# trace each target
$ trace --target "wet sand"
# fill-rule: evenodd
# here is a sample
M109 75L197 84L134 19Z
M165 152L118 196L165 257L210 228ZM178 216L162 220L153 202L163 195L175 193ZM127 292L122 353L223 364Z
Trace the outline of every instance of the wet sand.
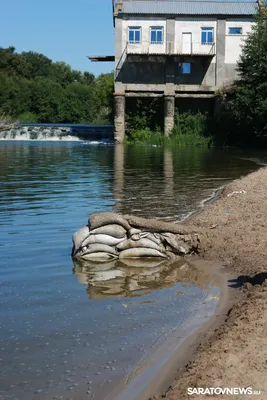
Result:
M222 192L220 197L215 203L207 205L199 215L187 222L188 227L200 227L206 229L206 242L199 256L206 260L217 260L226 270L231 271L233 278L229 283L236 292L236 299L233 304L229 303L227 312L225 316L221 315L221 325L212 328L194 340L198 345L193 357L189 346L187 357L191 361L178 357L175 368L176 379L163 395L150 398L154 400L163 398L168 400L193 399L200 399L208 397L201 395L190 395L186 392L189 387L208 388L213 387L244 388L251 387L256 391L261 391L261 395L251 395L250 398L267 399L267 337L266 333L267 317L267 256L266 251L267 229L267 168L263 168L226 186ZM244 399L246 395L223 396L227 398ZM211 399L218 399L222 396L207 396Z

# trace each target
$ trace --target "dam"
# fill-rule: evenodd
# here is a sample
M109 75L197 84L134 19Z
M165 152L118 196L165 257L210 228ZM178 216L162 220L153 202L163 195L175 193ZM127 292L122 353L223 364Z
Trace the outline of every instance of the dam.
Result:
M113 125L81 124L58 124L36 123L30 123L28 124L16 124L9 128L0 130L0 140L71 140L114 140L114 129Z

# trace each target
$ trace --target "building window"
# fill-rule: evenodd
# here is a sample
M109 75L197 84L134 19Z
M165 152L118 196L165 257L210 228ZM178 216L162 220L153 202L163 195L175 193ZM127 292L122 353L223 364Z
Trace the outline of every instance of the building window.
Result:
M191 63L185 62L184 62L180 64L180 68L181 74L186 75L192 74L191 73Z
M134 26L130 26L128 32L128 39L129 43L140 43L141 41L141 27Z
M150 34L150 40L151 44L162 44L163 42L163 27L157 26L159 27L151 27Z
M201 28L201 44L213 44L213 28L207 27L208 28L204 27L206 28Z
M228 34L231 35L242 35L242 28L240 27L229 27L228 30Z

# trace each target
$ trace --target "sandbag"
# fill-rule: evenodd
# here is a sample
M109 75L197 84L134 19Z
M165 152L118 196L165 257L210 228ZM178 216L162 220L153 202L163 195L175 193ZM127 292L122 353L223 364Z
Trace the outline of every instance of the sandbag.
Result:
M95 259L97 260L99 259L108 260L116 257L118 257L111 254L109 254L105 252L97 252L93 253L86 253L78 256L81 258L87 260L91 260Z
M133 236L131 235L140 234L142 231L138 229L134 228L132 228L128 231L129 237Z
M148 257L159 257L166 258L168 257L164 254L156 250L148 248L144 248L138 247L140 248L133 248L121 251L119 254L119 258L121 259L125 258L129 258Z
M156 233L144 232L143 231L140 235L141 238L144 237L150 240L151 240L157 244L160 245L162 241L160 235Z
M123 238L114 238L113 236L102 234L92 234L92 231L91 233L87 239L82 243L82 247L87 246L94 243L98 243L105 244L111 246L115 246L126 239L127 238L126 234Z
M116 248L119 250L124 250L130 248L138 248L140 247L145 248L149 248L154 249L160 251L162 250L159 245L158 245L154 242L152 240L145 238L143 238L137 241L131 239L127 239L120 243L116 245Z
M127 233L126 229L121 226L122 225L114 224L110 224L108 225L102 226L98 228L91 230L90 234L104 234L112 236L116 238L123 238L126 234Z
M175 234L169 233L162 233L164 234L160 234L164 237L165 240L171 248L170 250L175 251L173 252L178 252L178 254L188 254L190 251L189 247L183 242L177 238Z
M101 252L105 252L109 254L114 255L116 256L118 253L115 248L107 245L98 243L93 243L95 244L90 244L88 248L85 250L84 254L87 254Z
M120 225L127 230L131 229L131 227L127 221L122 215L110 212L105 212L107 213L96 213L91 215L88 220L89 224L91 230L107 225L114 224L118 224Z
M74 234L72 238L74 247L74 252L78 250L81 246L83 241L87 238L90 232L89 227L88 225L87 225L83 227L76 232Z

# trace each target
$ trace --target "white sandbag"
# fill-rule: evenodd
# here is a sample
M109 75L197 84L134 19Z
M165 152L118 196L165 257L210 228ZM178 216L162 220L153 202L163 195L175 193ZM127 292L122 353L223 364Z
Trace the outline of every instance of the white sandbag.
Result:
M103 252L94 252L96 253L84 254L80 256L82 259L89 260L93 260L93 259L97 260L100 259L107 260L117 257L113 255Z
M127 230L131 229L131 227L127 221L122 215L110 212L105 212L107 213L96 213L91 215L88 220L89 224L91 230L107 225L112 224L118 224L120 225Z
M131 238L132 240L136 241L140 240L141 236L140 238L140 233L136 233L132 235Z
M157 244L160 245L162 241L160 235L156 233L144 232L143 231L140 235L141 238L144 237L153 241Z
M73 235L72 239L74 244L76 248L79 248L84 240L87 238L90 232L88 225L86 225L73 234Z
M140 234L142 231L138 229L134 228L132 228L128 231L129 237L133 236L131 235Z
M118 253L115 248L107 245L98 243L93 243L95 244L90 244L86 250L85 249L84 254L87 254L101 252L105 252L109 254L114 255L116 256Z
M144 238L137 241L131 239L127 239L122 242L118 244L117 244L116 248L119 250L125 250L129 248L138 248L138 247L155 249L156 250L160 251L162 250L159 245L156 244L156 243L149 239L145 238Z
M92 231L91 233L87 239L82 243L82 247L87 246L94 243L98 243L105 244L111 246L115 246L126 239L127 238L126 234L123 238L114 238L113 236L102 234L92 234Z
M164 254L156 250L148 248L144 248L138 247L140 248L133 248L121 251L119 254L119 258L121 259L125 258L129 258L148 257L159 257L166 258L168 257Z
M104 234L112 236L116 238L123 238L126 234L127 233L126 229L121 226L122 225L114 224L110 224L91 230L90 234Z
M82 242L87 238L90 232L89 229L89 227L87 225L83 227L76 232L74 234L72 238L74 246L74 251L78 250L81 246Z

